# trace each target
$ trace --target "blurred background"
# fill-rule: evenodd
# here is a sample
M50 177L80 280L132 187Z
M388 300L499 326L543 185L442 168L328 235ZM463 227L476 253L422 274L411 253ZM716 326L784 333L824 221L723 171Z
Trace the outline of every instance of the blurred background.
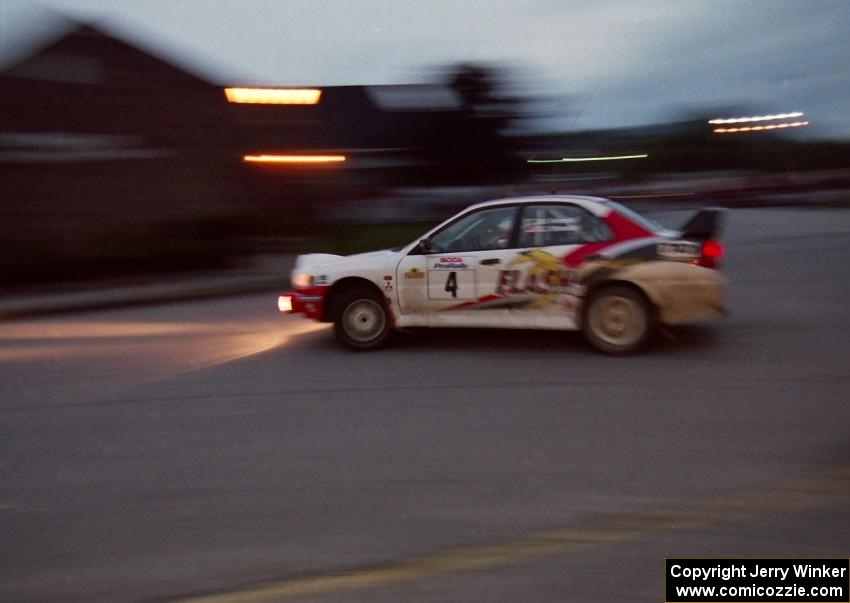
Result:
M321 249L346 253L404 243L467 204L500 196L554 191L608 196L636 207L843 203L850 192L850 51L847 40L850 8L846 2L670 2L609 0L602 2L466 2L449 10L428 4L251 1L113 2L102 0L11 0L0 7L0 282L6 290L34 284L239 266L261 256Z
M414 603L428 601L662 601L664 557L846 557L850 535L850 312L850 2L846 0L321 0L0 0L0 601L266 601ZM443 330L399 335L393 349L356 355L337 347L329 326L278 313L277 300L298 252L358 252L406 243L466 205L495 197L554 192L610 196L675 229L703 204L730 206L722 240L730 317L664 331L640 356L615 359L592 353L577 333Z

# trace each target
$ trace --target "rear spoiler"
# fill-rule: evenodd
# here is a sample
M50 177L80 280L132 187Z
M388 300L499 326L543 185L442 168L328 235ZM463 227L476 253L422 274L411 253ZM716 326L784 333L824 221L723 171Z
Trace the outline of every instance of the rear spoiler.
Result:
M718 238L721 232L727 210L719 207L711 207L702 209L692 217L679 229L682 238L703 241L711 239Z

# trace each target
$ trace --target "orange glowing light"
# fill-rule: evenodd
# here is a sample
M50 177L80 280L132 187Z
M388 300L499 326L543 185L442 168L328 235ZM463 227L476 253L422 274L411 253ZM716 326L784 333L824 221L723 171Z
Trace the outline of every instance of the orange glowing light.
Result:
M282 295L278 297L278 308L280 312L285 313L292 313L292 296L284 296Z
M244 155L243 160L250 163L268 163L291 164L312 164L337 163L346 161L346 156L342 155L278 155L263 154L259 155Z
M225 94L229 103L249 104L315 105L320 101L321 90L315 89L250 88L225 88Z
M796 122L791 122L759 126L753 126L730 128L719 128L712 130L716 133L722 134L729 133L739 133L763 131L799 127L809 125L809 121L798 121Z

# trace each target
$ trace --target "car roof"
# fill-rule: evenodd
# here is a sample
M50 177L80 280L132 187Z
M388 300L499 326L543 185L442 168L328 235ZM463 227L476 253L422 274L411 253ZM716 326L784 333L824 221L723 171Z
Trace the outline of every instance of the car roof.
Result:
M579 206L598 216L604 216L611 212L612 208L609 200L600 197L573 195L535 195L530 196L503 198L485 201L467 207L464 212L475 209L503 205L533 203L571 203Z

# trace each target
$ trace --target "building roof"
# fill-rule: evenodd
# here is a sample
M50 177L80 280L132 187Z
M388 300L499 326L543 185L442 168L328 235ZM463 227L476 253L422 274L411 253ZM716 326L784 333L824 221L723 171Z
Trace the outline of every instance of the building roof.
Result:
M35 57L56 46L67 45L68 39L77 40L82 37L100 37L139 52L205 83L218 85L229 80L227 75L200 65L184 57L174 46L148 39L142 34L108 23L86 23L43 8L43 14L17 15L7 19L0 34L3 41L0 47L0 76L12 72Z

